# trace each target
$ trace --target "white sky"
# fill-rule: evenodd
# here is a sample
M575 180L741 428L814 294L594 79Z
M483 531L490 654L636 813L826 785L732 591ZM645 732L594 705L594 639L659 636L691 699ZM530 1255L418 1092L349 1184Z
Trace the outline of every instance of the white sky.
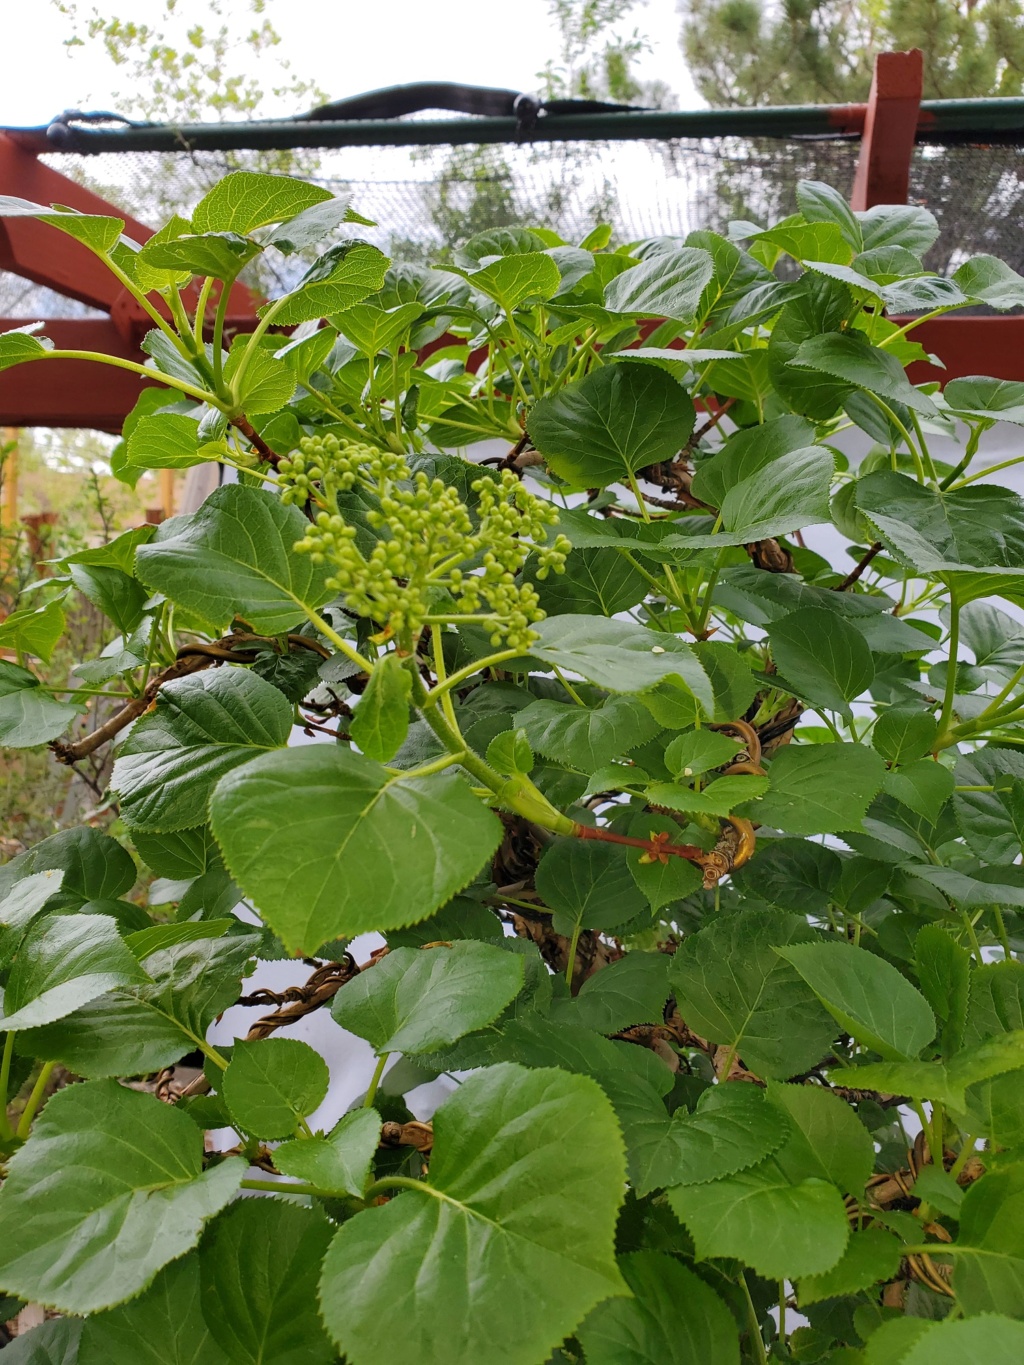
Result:
M296 75L313 79L334 99L391 84L420 80L447 80L534 90L537 72L558 53L558 37L545 0L517 0L509 6L489 6L477 0L268 0L266 14L282 37L280 52L290 60ZM64 48L70 25L47 0L10 0L3 6L4 72L0 88L0 124L11 126L45 123L65 108L108 108L114 103L112 92L124 83L120 73L97 50ZM647 0L628 15L624 26L640 28L652 46L639 67L641 77L663 79L679 96L680 108L698 105L678 47L679 20L675 0ZM98 9L142 23L155 20L161 8L154 0L99 0ZM182 0L183 11L210 20L198 0ZM290 114L299 110L283 108L267 112ZM122 99L117 111L132 115ZM82 13L91 11L89 0L83 0Z

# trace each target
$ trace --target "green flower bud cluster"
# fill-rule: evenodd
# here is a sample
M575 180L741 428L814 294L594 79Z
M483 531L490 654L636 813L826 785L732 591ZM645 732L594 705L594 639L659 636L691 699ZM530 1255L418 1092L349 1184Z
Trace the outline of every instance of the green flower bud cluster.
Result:
M538 556L538 578L563 571L570 544L561 534L548 546L546 529L558 522L557 508L530 493L510 470L497 479L480 477L472 486L479 499L477 527L455 488L420 471L413 476L401 455L330 435L303 439L300 449L277 466L284 501L318 504L322 509L295 550L309 554L313 563L332 566L327 585L344 596L347 609L385 625L396 635L417 635L428 622L468 615L483 617L493 645L526 649L537 635L530 627L544 617L534 585L515 581L531 552ZM379 509L368 512L365 519L381 536L367 557L356 544L356 531L337 510L336 496L357 486L377 497Z

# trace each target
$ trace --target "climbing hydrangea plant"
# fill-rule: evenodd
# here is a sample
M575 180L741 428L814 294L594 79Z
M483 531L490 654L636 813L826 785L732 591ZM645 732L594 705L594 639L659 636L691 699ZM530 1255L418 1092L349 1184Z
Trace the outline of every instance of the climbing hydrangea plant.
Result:
M962 306L1024 307L1024 279L985 255L941 279L922 264L938 228L921 207L853 211L826 185L802 183L791 219L617 246L604 226L573 246L544 228L481 232L441 268L391 264L341 199L297 180L238 172L144 244L127 241L120 221L3 199L0 214L37 216L104 260L152 320L143 362L95 356L147 380L112 458L119 478L216 461L226 476L198 510L74 555L0 631L0 741L72 764L111 744L118 839L90 825L60 831L0 867L0 1286L7 1317L29 1300L58 1313L11 1348L13 1362L287 1365L300 1361L627 1365L1015 1361L1024 1356L1024 873L1024 627L1024 504L983 460L994 423L1024 424L1024 383L942 376L915 335L923 322ZM378 1059L364 1096L339 1119L324 1058L290 1026L325 1008ZM110 618L110 641L69 693L46 679L67 596L81 591ZM266 252L292 284L247 336L224 339L230 289L245 265ZM29 327L0 336L0 368L73 359ZM295 959L296 985L281 993L244 987L259 961ZM233 1005L256 1010L230 1047L210 1041L212 1023ZM436 1117L416 1109L415 1089L440 1075L451 1079ZM847 431L870 453L851 465Z

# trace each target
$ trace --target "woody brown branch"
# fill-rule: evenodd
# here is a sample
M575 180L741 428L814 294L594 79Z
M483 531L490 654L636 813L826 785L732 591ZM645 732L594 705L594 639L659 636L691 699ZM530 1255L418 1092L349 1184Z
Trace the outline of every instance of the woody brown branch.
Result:
M71 742L52 740L49 746L58 762L71 766L107 743L152 706L161 687L170 682L206 669L222 662L228 662L245 665L253 662L261 644L277 648L277 639L244 633L232 633L211 644L196 643L184 646L178 650L176 661L154 677L140 696L129 700L125 706L106 722L81 740ZM305 648L329 659L330 653L314 639L290 633L287 637L289 648Z

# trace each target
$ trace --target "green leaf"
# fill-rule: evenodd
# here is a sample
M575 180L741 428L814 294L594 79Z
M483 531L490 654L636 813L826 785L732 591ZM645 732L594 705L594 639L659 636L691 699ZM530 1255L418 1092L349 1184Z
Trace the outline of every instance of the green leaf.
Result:
M612 692L642 692L669 677L694 697L709 714L713 712L714 700L711 685L699 658L692 648L666 632L657 632L626 622L598 617L574 616L544 620L537 627L539 638L530 647L530 654L542 662L578 674L587 680Z
M140 469L155 468L188 468L204 461L206 457L200 452L199 425L195 419L176 413L167 412L140 417L127 440L127 464Z
M8 1291L71 1313L90 1313L132 1297L150 1285L158 1269L196 1245L204 1222L232 1198L246 1169L243 1161L229 1160L202 1172L202 1135L190 1119L153 1097L126 1089L113 1080L73 1086L53 1096L35 1122L30 1139L11 1159L8 1176L0 1195L0 1282ZM48 1211L44 1219L36 1215L42 1206Z
M91 215L53 205L48 207L10 196L0 196L0 217L33 217L58 229L86 245L97 254L107 255L117 243L125 226L124 219L101 215Z
M140 624L148 594L140 583L117 567L102 565L90 565L74 562L67 565L70 576L76 588L111 620L123 635L129 635Z
M975 301L985 303L1001 312L1024 306L1024 279L1003 262L990 255L979 255L971 258L955 270L952 279L968 297Z
M951 380L943 391L944 400L955 413L1024 425L1024 383L974 376Z
M669 1190L669 1205L693 1236L697 1257L732 1257L750 1266L762 1277L774 1279L798 1279L830 1270L839 1262L850 1236L843 1199L835 1186L813 1177L791 1184L771 1159L760 1166L708 1184L681 1186Z
M133 262L135 283L145 292L167 290L173 285L184 289L191 281L191 271L179 269L162 269L152 266L147 258L143 259L141 250L134 255ZM191 225L189 220L174 213L167 221L144 245L170 241L190 232Z
M674 901L681 900L700 889L702 882L702 873L697 865L677 856L668 856L664 863L656 859L645 861L646 854L642 849L628 848L626 858L633 879L646 898L652 911L657 911ZM629 828L630 837L650 839L659 834L668 835L670 843L678 843L681 837L679 822L669 816L653 813L636 814ZM613 777L613 782L623 784L632 781L638 784L647 780L645 773L627 767Z
M168 945L147 955L141 964L154 984L117 990L90 1002L55 1024L21 1032L18 1046L34 1057L60 1061L77 1074L97 1078L144 1075L170 1065L204 1041L210 1023L237 1000L240 978L261 942L258 934L237 932L224 936L216 921L206 921L209 937Z
M494 851L501 837L501 823L477 801L462 778L450 772L420 778L393 774L353 751L312 746L267 755L230 773L220 781L211 798L212 825L229 869L291 951L314 952L324 941L369 930L395 928L427 917L467 885ZM295 857L297 839L301 841L302 858Z
M248 171L235 171L222 178L198 203L192 214L191 224L194 232L234 232L245 234L265 225L284 222L315 205L333 199L330 191L306 181L288 177Z
M34 323L0 333L0 372L25 362L42 359L54 348L51 340L30 335L42 324Z
M487 746L486 761L499 772L510 776L516 774L529 774L534 768L534 755L523 728L501 732Z
M767 1094L769 1105L785 1116L790 1130L788 1139L774 1159L793 1181L810 1176L830 1181L842 1191L860 1198L875 1165L875 1151L871 1136L852 1108L836 1095L821 1087L770 1082Z
M968 1188L961 1207L957 1247L961 1249L953 1261L953 1290L965 1314L1003 1313L1020 1318L1024 1311L1024 1164L1015 1164L987 1174Z
M577 486L604 486L622 480L640 468L674 457L686 442L695 424L695 410L689 395L663 369L640 363L621 362L596 369L581 381L539 401L527 418L530 438L556 474Z
M163 834L153 835L135 831L132 836L132 842L143 861L158 877L179 880L193 879L206 872L217 855L216 846L208 825Z
M732 775L718 778L699 791L677 783L655 783L647 788L646 795L653 804L684 812L725 817L742 804L760 799L768 787L768 778L752 775Z
M239 1365L328 1365L335 1357L317 1312L316 1289L322 1261L331 1237L332 1225L320 1210L300 1208L281 1200L249 1199L239 1201L216 1218L205 1232L199 1252L203 1312L213 1337L229 1359Z
M75 705L57 702L42 686L33 673L13 663L0 659L0 745L11 748L25 748L37 746L53 740L66 729L80 709Z
M550 616L568 613L614 615L638 604L646 596L649 589L647 581L625 556L612 549L593 548L576 549L568 556L564 574L551 574L545 580L530 579L540 598L539 606ZM525 576L530 577L531 568L528 564Z
M286 631L305 619L307 608L316 608L332 595L325 585L327 569L313 565L310 557L296 554L293 547L309 526L298 507L285 505L271 493L237 485L228 485L215 490L193 516L173 518L161 526L151 542L138 548L136 558L139 577L153 590L164 593L183 608L215 626L226 627L237 614L259 632L271 634Z
M435 1144L427 1182L415 1183L383 1207L361 1212L340 1227L326 1257L321 1285L322 1312L329 1330L351 1365L378 1365L381 1322L388 1321L389 1350L404 1359L431 1358L442 1340L446 1359L467 1360L490 1358L498 1341L506 1365L537 1365L602 1299L627 1292L613 1258L614 1229L626 1174L621 1139L611 1106L594 1080L553 1070L530 1071L501 1064L469 1077L434 1116ZM416 1291L429 1272L433 1292ZM406 1305L401 1315L393 1312L396 1301ZM375 1267L387 1264L385 1278Z
M925 416L934 417L937 410L929 398L911 385L900 363L891 353L872 346L858 334L843 332L809 338L801 344L792 364L829 375L887 400L901 403Z
M155 707L137 721L119 751L110 783L119 800L122 817L131 829L153 832L187 829L205 813L210 794L222 775L266 752L286 746L293 722L292 708L279 690L252 674L238 668L223 668L168 682L160 689Z
M175 276L187 272L192 275L211 277L230 285L244 268L259 252L259 246L243 235L230 231L217 232L211 231L206 233L184 234L170 239L154 240L146 243L139 253L139 259L146 272L170 273Z
M669 959L665 954L633 951L587 978L576 997L580 1019L589 1027L603 1034L612 1034L636 1023L662 1023L664 1009L669 993L668 975Z
M251 345L248 337L237 337L224 367L224 379L235 394L237 403L244 408L249 416L276 412L293 397L296 387L295 373L288 365L273 354L277 339L258 345ZM246 369L239 377L243 361Z
M332 247L308 270L297 288L280 300L260 310L263 315L273 308L275 324L292 325L341 312L381 289L390 260L375 247L359 240Z
M700 461L692 480L692 490L695 497L715 507L720 507L730 490L786 455L813 445L815 433L814 425L794 413L771 419L760 425L732 433L717 453Z
M307 247L315 245L342 223L353 222L368 226L373 225L353 211L347 198L339 197L329 197L307 207L288 219L263 238L264 245L274 247L283 254L291 255ZM301 182L307 190L311 188L306 182Z
M891 963L863 949L835 941L797 944L775 950L790 963L846 1032L890 1061L914 1059L935 1036L935 1018L926 1000Z
M230 1064L220 1079L220 1091L235 1123L242 1131L266 1139L279 1139L292 1135L299 1121L317 1109L326 1096L329 1082L328 1068L322 1057L308 1044L296 1039L272 1037L255 1041L240 1040L233 1047Z
M833 220L805 223L789 222L760 233L753 239L756 244L764 243L794 257L798 261L820 261L840 263L848 263L852 258L854 250L841 226Z
M444 947L394 949L371 970L361 974L334 997L333 1018L344 1028L367 1040L377 1053L401 1052L414 1055L446 1048L466 1034L490 1024L519 993L524 983L523 959L498 947L470 940L458 940Z
M54 648L65 630L65 616L59 599L54 599L38 609L26 609L10 613L0 625L0 648L36 655L46 663L50 662Z
M961 1320L925 1323L907 1353L900 1356L900 1365L964 1365L969 1361L983 1362L987 1365L1017 1365L1024 1351L1024 1323L992 1315ZM869 1365L876 1365L876 1360L872 1357ZM883 1365L879 1357L877 1365Z
M80 826L52 835L0 867L0 897L5 896L11 887L22 878L47 870L63 871L59 907L77 909L90 900L115 899L131 891L138 875L133 860L115 839L88 826Z
M11 1353L7 1359L10 1365L80 1365L79 1344L83 1326L81 1320L66 1318L54 1318L10 1342L6 1348ZM197 1365L207 1365L207 1362L197 1362Z
M1024 761L1014 751L984 748L958 758L954 774L957 786L1000 787L992 791L955 791L953 801L957 824L969 848L978 857L990 863L1007 863L1016 858L1024 841Z
M1012 959L999 962L987 963L972 971L970 989L970 1004L965 1027L965 1044L972 1049L986 1039L1008 1031L1024 1028L1024 963Z
M858 827L870 802L882 786L885 774L884 762L875 752L860 744L829 744L808 746L786 746L771 761L769 789L762 799L740 814L793 834L838 833Z
M793 968L771 950L786 944L814 941L815 933L802 917L774 910L730 915L685 938L671 962L670 977L681 1015L697 1034L735 1050L750 1069L760 1076L784 1078L811 1068L829 1053L836 1030L833 1023Z
M932 1164L920 1168L914 1183L914 1192L917 1197L938 1209L941 1213L958 1221L965 1191L958 1185L956 1178L946 1171Z
M624 1255L618 1263L634 1297L609 1299L593 1310L576 1333L590 1365L692 1365L696 1362L718 1365L740 1365L736 1323L722 1299L692 1271L667 1254L647 1250Z
M588 773L654 737L660 728L648 709L638 700L629 696L612 696L599 706L581 706L544 699L533 702L515 715L516 726L523 731L532 749L566 766Z
M843 1256L833 1268L825 1273L806 1277L796 1286L800 1308L829 1299L857 1293L883 1281L894 1279L898 1272L902 1255L900 1240L880 1226L871 1226L865 1229L853 1231Z
M382 763L390 761L402 746L408 734L411 691L411 676L396 653L386 655L376 663L355 712L349 729L353 740L367 757Z
M880 540L899 562L931 576L961 570L1017 577L1024 572L1024 502L1008 489L978 484L945 493L922 486L903 474L879 471L857 481L857 505L870 522ZM988 595L992 588L986 584L969 595Z
M706 1088L692 1114L681 1108L639 1144L631 1144L631 1165L636 1167L633 1180L638 1194L644 1195L662 1187L712 1182L760 1164L784 1143L789 1131L787 1122L765 1100L764 1093L756 1086L731 1081Z
M738 741L722 733L706 730L695 730L680 735L669 743L665 750L664 757L666 765L673 774L686 778L699 775L732 762L740 746Z
M916 936L914 948L916 969L921 990L942 1026L941 1033L942 1051L947 1057L957 1052L964 1042L968 1003L971 990L971 961L969 952L958 944L940 925L930 924L923 927Z
M296 1139L283 1143L274 1150L274 1164L281 1172L336 1194L348 1194L356 1198L362 1197L378 1146L381 1132L381 1119L376 1110L363 1108L346 1113L328 1136Z
M83 1328L76 1365L227 1365L227 1359L213 1339L201 1312L199 1262L198 1256L189 1255L166 1266L143 1294L120 1307L88 1317Z
M870 650L862 634L843 618L820 608L808 607L794 612L769 626L768 635L775 663L783 678L796 687L800 695L813 703L849 716L851 712L848 704L866 690L874 678L875 670Z
M877 205L866 211L854 214L863 232L863 250L870 250L885 246L901 246L922 257L939 236L939 227L934 215L925 208L914 205Z
M385 309L374 303L352 305L339 320L342 332L366 355L372 359L383 352L390 351L393 355L402 338L407 338L412 325L424 311L424 306L417 302L409 302L392 309Z
M577 927L589 929L610 929L626 922L644 910L646 901L635 884L622 847L608 843L574 838L556 839L546 850L537 867L535 881L536 891L555 913L553 923L556 932L570 936Z
M894 707L879 713L871 734L872 745L881 756L891 763L906 763L921 759L932 751L938 730L937 721L932 713L903 707Z
M822 446L811 446L786 453L769 466L759 469L729 489L720 508L725 534L690 536L670 540L667 544L699 548L714 548L782 535L803 527L830 521L829 493L834 475L834 456Z
M561 284L561 275L554 260L544 252L525 252L500 257L479 269L470 272L458 270L470 283L474 289L495 300L507 314L525 303L548 300L558 291Z
M754 858L743 868L732 872L732 883L745 896L753 896L779 908L815 917L826 918L830 902L835 901L843 866L835 852L819 844L801 839L775 839L761 842Z
M714 263L710 253L700 248L679 247L652 256L618 275L607 284L604 291L604 308L612 314L664 318L683 323L692 322L704 290L714 274Z
M75 915L49 915L35 922L19 947L4 995L0 1031L28 1029L55 1022L83 1005L117 987L147 982L148 978L122 940L112 916L79 914Z
M389 931L387 935L389 947L421 947L427 944L458 939L493 940L500 931L495 912L469 897L456 897L434 915L413 925Z
M855 251L863 250L863 230L861 224L840 193L826 183L809 180L800 180L797 185L796 194L799 211L808 222L832 223L839 227L843 237Z

